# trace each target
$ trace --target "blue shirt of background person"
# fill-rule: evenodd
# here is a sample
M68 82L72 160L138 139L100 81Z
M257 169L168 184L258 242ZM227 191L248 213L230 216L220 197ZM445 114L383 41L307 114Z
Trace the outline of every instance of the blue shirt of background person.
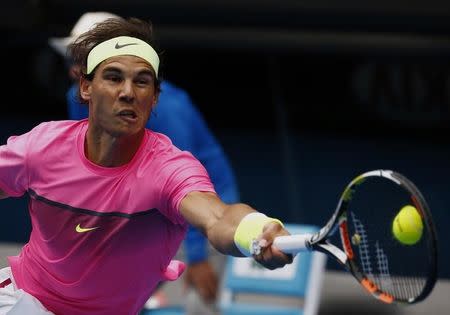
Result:
M167 135L178 148L191 152L205 166L215 187L216 191L224 202L235 203L239 201L239 196L236 181L230 164L222 148L204 120L201 114L192 102L190 97L185 91L164 80L161 85L161 91L158 102L147 124L147 128ZM185 240L185 247L186 257L189 264L206 260L208 255L207 239L195 228L190 225ZM78 103L78 84L73 84L66 94L67 100L69 119L80 120L88 117L88 106Z

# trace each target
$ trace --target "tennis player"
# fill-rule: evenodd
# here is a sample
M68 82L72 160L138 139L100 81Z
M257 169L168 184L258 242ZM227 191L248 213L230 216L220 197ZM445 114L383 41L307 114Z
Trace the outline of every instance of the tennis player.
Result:
M233 170L222 147L187 92L165 79L161 84L161 90L156 107L152 108L152 114L150 120L146 123L146 128L167 135L175 146L182 150L190 151L205 167L217 193L225 203L235 203L239 201L238 189ZM213 266L208 260L209 248L207 240L203 234L190 224L183 244L187 264L184 280L188 287L194 288L198 294L188 294L185 302L187 314L196 314L200 312L204 315L215 313L214 302L217 295L219 284L219 278ZM88 117L88 106L80 103L78 95L79 87L79 65L73 63L67 49L68 45L97 24L109 18L119 18L121 17L110 12L96 11L82 14L72 29L68 37L49 38L49 45L63 57L68 65L68 75L74 81L66 94L68 118L75 120L83 119Z
M0 314L67 314L76 315L137 314L158 284L163 281L177 279L184 270L184 264L172 259L185 236L188 224L192 224L204 233L213 246L223 254L238 256L253 256L257 262L269 269L274 269L292 262L292 256L284 254L272 245L274 237L288 234L279 220L268 217L245 204L225 204L217 195L205 168L189 152L178 150L166 136L146 129L145 125L158 99L161 81L158 77L159 57L153 46L151 23L132 18L128 19L108 19L80 37L69 48L75 61L82 65L79 96L89 107L89 118L81 121L55 121L42 123L23 135L9 137L6 145L0 146L0 198L15 197L27 193L30 198L29 210L33 229L29 241L18 256L9 257L9 267L0 271ZM255 239L263 249L255 253L253 244Z

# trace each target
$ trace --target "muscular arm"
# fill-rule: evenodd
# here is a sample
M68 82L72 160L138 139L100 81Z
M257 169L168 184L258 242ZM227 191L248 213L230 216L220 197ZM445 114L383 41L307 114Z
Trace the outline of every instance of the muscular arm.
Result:
M234 235L237 227L244 216L256 210L245 204L240 203L228 205L224 203L213 193L195 192L191 192L182 200L180 210L189 223L195 226L203 232L214 247L221 253L238 257L243 255L236 246L234 242ZM271 246L273 239L277 236L290 234L277 223L272 222L265 225L261 238L267 241L267 246L263 249L263 253L257 257L254 258L263 265L271 269L284 266L287 263L292 262L292 256L284 254L277 249Z
M200 230L208 239L215 248L220 252L224 254L236 256L243 256L236 247L233 240L235 230L241 219L247 214L256 211L249 206L242 204L238 204L228 205L222 202L215 194L198 192L192 192L185 197L181 204L181 213L189 222Z

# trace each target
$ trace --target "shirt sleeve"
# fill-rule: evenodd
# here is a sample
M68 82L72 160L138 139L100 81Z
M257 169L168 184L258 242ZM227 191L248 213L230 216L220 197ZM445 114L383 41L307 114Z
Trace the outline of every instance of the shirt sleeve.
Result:
M186 224L185 220L179 211L179 205L182 199L190 192L194 191L215 192L214 186L213 185L206 170L200 162L192 156L189 152L183 151L176 155L165 161L160 173L164 178L163 190L161 197L161 210L165 216L169 218L173 222L177 224Z
M29 180L27 166L27 151L30 135L31 137L31 132L29 132L19 136L11 136L5 145L0 146L0 189L10 196L15 197L21 196L28 190Z

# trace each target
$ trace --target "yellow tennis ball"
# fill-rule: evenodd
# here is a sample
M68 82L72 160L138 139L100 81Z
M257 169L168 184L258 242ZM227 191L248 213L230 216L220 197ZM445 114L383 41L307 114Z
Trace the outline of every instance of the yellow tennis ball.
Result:
M423 224L422 219L418 211L415 207L410 205L405 205L399 212L394 219L392 227L392 231L396 239L401 243L407 245L413 245L417 243L421 238L423 233Z

